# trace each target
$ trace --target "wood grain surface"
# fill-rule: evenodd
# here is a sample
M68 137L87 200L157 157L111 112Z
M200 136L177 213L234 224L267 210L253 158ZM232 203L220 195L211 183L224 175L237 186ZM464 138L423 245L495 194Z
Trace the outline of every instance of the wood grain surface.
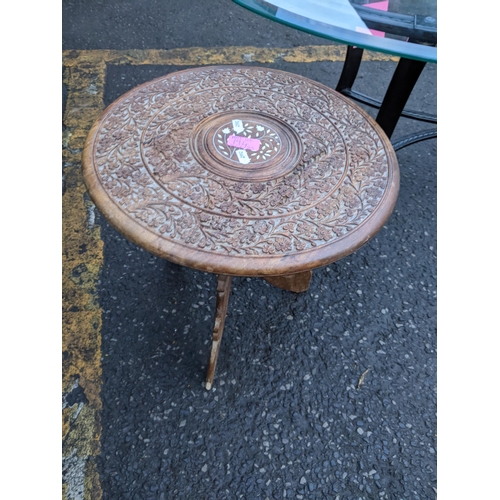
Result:
M276 276L304 272L331 263L355 251L377 233L393 211L399 188L399 168L392 146L375 121L356 105L330 88L298 75L266 68L239 66L213 66L180 71L141 85L125 94L107 108L91 129L84 148L83 173L90 196L107 220L128 239L156 255L179 264L218 274L249 276Z

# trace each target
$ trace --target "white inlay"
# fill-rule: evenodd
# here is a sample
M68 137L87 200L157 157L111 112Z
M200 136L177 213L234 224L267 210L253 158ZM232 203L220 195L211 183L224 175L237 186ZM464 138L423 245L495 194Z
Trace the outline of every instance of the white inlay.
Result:
M244 164L248 164L250 161L250 159L247 154L246 150L242 149L238 149L240 150L236 150L236 154L240 163Z
M237 133L243 132L244 128L244 126L242 120L232 120L233 128L233 130Z

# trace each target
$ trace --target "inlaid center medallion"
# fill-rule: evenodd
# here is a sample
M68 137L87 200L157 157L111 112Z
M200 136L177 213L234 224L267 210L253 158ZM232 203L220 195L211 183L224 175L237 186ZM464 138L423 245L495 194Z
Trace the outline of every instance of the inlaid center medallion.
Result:
M205 119L195 129L191 137L190 147L196 159L211 172L231 180L250 182L266 181L284 176L298 165L302 156L302 143L296 132L284 122L277 118L263 113L241 112L230 111L216 114Z
M213 148L220 154L236 163L257 165L273 159L281 151L281 141L277 133L273 128L262 123L262 121L255 121L237 119L225 124L217 130L213 138Z

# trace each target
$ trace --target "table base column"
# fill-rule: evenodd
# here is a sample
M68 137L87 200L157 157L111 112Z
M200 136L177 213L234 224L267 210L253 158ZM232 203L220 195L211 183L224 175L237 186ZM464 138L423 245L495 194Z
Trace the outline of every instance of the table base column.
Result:
M279 276L275 276L265 277L264 279L272 285L282 289L298 293L306 291L308 289L312 275L312 271L306 271L302 272L288 275Z

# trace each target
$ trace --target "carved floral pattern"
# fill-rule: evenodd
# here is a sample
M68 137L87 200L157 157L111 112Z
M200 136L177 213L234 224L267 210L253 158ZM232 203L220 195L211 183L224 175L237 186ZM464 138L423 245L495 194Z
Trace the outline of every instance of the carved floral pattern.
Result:
M204 68L172 74L141 87L110 107L97 132L94 144L94 167L102 185L122 210L144 227L179 244L205 251L234 256L265 256L307 251L339 240L365 222L381 202L388 187L388 163L385 149L376 131L357 110L331 91L299 76L265 69L241 68ZM206 117L224 112L240 110L264 113L282 120L299 135L304 152L301 161L290 173L264 182L232 181L207 170L195 160L189 146L189 140L196 125ZM262 125L246 123L247 137L258 137L269 132L258 128ZM279 148L279 137L268 136L269 149ZM228 134L229 122L214 137Z

